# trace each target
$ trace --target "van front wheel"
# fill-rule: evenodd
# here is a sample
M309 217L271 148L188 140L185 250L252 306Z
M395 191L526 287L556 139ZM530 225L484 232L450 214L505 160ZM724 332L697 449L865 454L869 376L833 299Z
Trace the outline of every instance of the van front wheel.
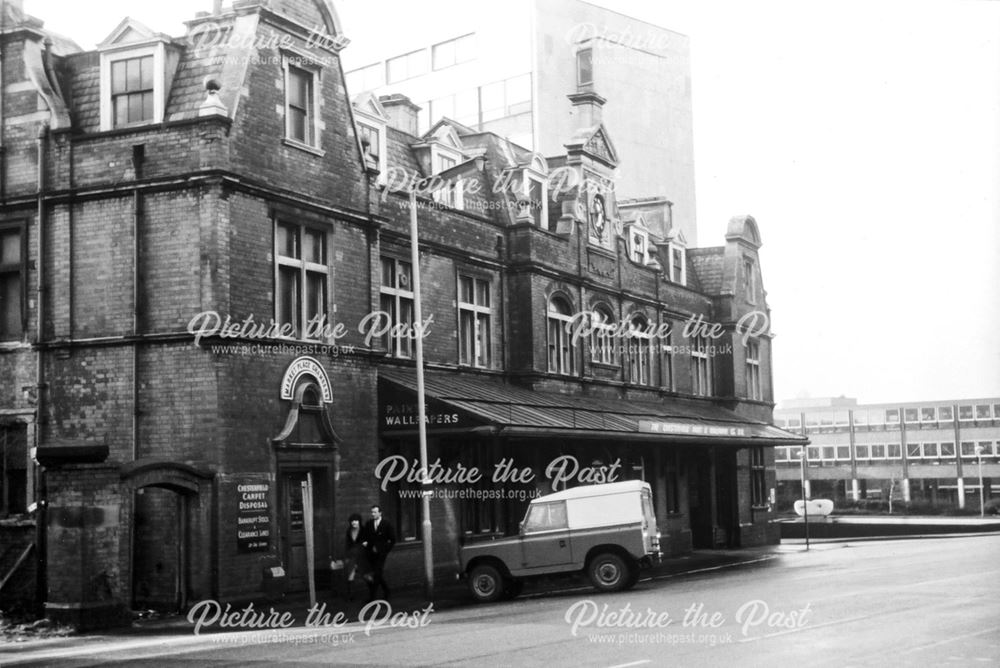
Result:
M499 600L504 592L504 586L503 579L497 568L488 564L482 564L473 568L469 575L469 588L472 595L478 602L493 602Z
M590 560L588 567L588 576L593 586L600 591L619 591L627 587L630 576L630 570L624 559L617 554L608 552L599 554Z

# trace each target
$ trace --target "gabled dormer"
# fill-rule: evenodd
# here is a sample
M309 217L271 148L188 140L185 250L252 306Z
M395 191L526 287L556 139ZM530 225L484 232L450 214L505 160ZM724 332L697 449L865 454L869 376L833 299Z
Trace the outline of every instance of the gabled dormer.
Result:
M548 200L548 184L549 172L547 163L543 157L536 153L529 153L520 160L516 160L516 166L512 170L510 182L518 204L517 221L529 221L534 225L543 229L549 229Z
M180 55L180 46L168 35L157 33L132 18L125 18L97 48L100 54L100 129L104 131L163 122L169 92Z
M650 229L641 213L634 220L624 223L624 231L628 256L631 261L642 266L651 266L658 269L660 265L653 250L653 242Z
M439 122L424 135L421 142L412 147L427 176L439 174L455 167L467 159L458 133L450 121L446 119ZM462 180L459 179L445 187L435 190L433 194L435 201L453 208L463 209L463 191Z
M379 171L377 182L383 185L387 183L387 142L386 138L389 116L375 95L369 92L360 95L353 101L357 133L367 168Z
M687 285L687 274L686 270L687 262L687 241L683 231L678 228L674 228L667 235L666 242L663 246L667 254L667 274L670 281L682 285Z

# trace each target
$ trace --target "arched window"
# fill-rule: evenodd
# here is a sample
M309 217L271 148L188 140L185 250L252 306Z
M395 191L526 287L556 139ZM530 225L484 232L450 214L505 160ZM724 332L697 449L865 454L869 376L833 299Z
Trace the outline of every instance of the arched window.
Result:
M617 364L617 342L614 336L615 323L614 318L609 309L604 306L597 306L591 313L591 358L593 362L610 365Z
M652 384L652 356L651 352L652 342L647 319L638 313L629 320L628 343L628 381L633 384L648 385Z
M560 297L553 297L548 301L547 316L548 348L548 370L553 373L568 374L577 374L575 346L571 338L570 327L572 316L572 310L567 301Z

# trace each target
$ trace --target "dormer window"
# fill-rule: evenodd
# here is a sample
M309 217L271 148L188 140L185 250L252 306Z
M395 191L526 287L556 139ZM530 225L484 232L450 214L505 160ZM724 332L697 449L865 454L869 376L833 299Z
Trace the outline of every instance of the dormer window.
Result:
M686 285L686 240L682 232L678 231L671 231L667 238L668 238L667 250L668 254L668 271L669 279L673 282L682 285Z
M299 66L300 59L287 56L284 59L285 102L286 139L294 145L301 145L314 149L319 148L319 120L317 91L319 82L319 71Z
M638 264L645 265L648 260L648 236L646 232L637 228L633 228L630 233L629 240L629 250L632 261Z
M388 116L375 96L369 93L364 93L353 101L357 123L357 133L362 149L375 164L379 172L377 182L384 186L387 182L387 129Z
M464 205L462 179L449 179L441 187L434 190L433 199L439 203L457 209L462 209ZM435 145L432 149L432 172L436 175L452 168L459 164L460 155L456 152L449 151Z
M540 156L535 155L529 164L523 167L520 178L521 184L521 191L520 196L527 207L527 211L533 224L542 229L549 230L548 209L548 191L547 166Z
M100 62L100 129L104 131L163 122L167 95L179 57L179 49L168 35L157 33L131 18L125 18L98 47Z
M112 125L116 128L139 123L154 122L154 55L150 55L115 60L110 63L111 77L111 91Z

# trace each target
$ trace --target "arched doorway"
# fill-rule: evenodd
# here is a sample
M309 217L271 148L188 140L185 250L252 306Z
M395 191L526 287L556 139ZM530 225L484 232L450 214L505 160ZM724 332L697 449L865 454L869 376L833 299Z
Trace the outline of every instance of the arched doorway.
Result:
M211 484L214 474L209 470L175 462L147 459L127 464L122 470L122 477L131 496L130 547L130 563L131 606L135 609L151 609L163 611L183 611L195 600L208 596L211 590L210 543L208 514L211 507Z
M289 591L305 590L308 582L307 523L304 516L303 482L310 481L312 494L314 560L318 586L327 586L324 577L329 577L328 558L334 554L335 519L334 504L338 462L338 445L340 440L333 429L320 386L308 375L304 375L295 387L285 425L281 433L273 439L276 468L278 515L278 553L287 571Z

